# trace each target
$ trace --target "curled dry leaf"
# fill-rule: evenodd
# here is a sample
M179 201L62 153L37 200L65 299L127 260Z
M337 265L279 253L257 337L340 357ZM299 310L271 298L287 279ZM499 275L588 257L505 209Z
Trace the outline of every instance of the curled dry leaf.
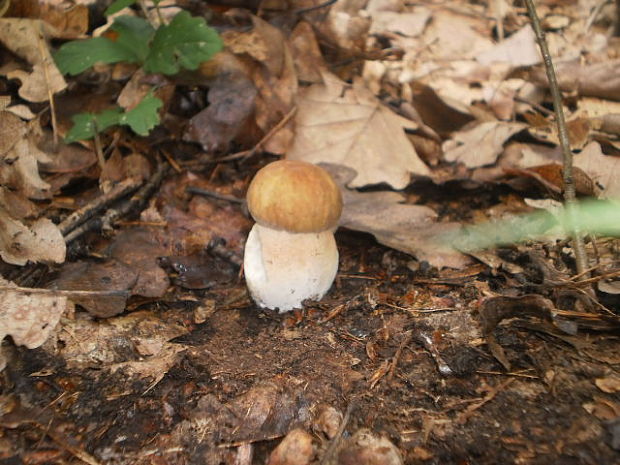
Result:
M326 64L321 53L319 45L312 27L307 21L300 21L292 32L290 39L292 55L299 80L303 82L314 83L322 83L321 70L326 69Z
M343 414L331 405L320 405L317 409L317 414L313 422L313 429L318 432L323 433L329 439L333 439L336 435L343 419Z
M298 400L299 392L294 392L298 389L290 384L286 378L278 377L258 383L243 394L237 397L228 404L228 410L237 417L237 426L232 434L233 440L241 440L265 438L286 434L293 422L298 422L300 414Z
M560 87L563 91L576 93L581 96L596 97L613 100L617 100L620 93L620 60L606 60L600 63L584 64L581 58L575 60L555 64L556 71ZM548 83L544 70L535 70L532 75L532 80L539 85L547 87Z
M404 462L396 446L387 438L378 436L366 429L362 429L357 431L354 435L345 441L338 453L337 465L402 465Z
M143 379L151 379L149 389L156 385L178 361L182 352L187 349L185 346L174 343L164 342L156 353L148 357L137 360L129 361L125 361L109 365L108 369L113 373L121 371L128 378L128 382L132 382L135 377ZM120 389L125 390L125 386L121 386Z
M46 199L51 197L50 185L41 179L38 169L38 164L50 162L50 158L38 148L37 143L39 138L37 134L38 122L26 123L13 114L3 110L0 114L0 184L29 198L36 199Z
M209 106L195 115L190 120L183 139L200 143L204 150L210 151L225 150L231 142L243 133L247 132L248 122L254 111L258 91L250 79L241 73L226 74L214 80L209 90Z
M316 84L301 92L298 101L298 110L296 116L297 132L291 149L287 154L287 158L315 163L327 163L347 166L355 170L358 175L347 184L351 187L359 187L371 184L387 183L396 189L402 189L409 184L411 174L427 176L430 172L427 166L421 161L404 132L405 127L414 128L416 124L397 115L379 101L363 84L361 80L356 80L352 87L331 74L323 73L323 84Z
M49 3L42 2L40 17L44 18L45 22L53 26L57 32L55 38L76 39L80 38L87 32L89 23L89 11L87 5L83 4L69 5L66 3L59 5L53 5Z
M66 296L59 296L52 293L31 293L28 289L18 288L13 284L0 277L0 299L2 303L0 307L0 342L7 336L11 336L15 344L25 346L30 349L39 347L46 341L69 305ZM7 365L4 357L0 353L0 371Z
M611 375L601 378L597 378L595 381L596 386L603 392L611 394L620 392L620 378L616 375Z
M11 51L28 62L33 67L29 70L15 70L7 73L8 79L19 79L22 84L19 90L19 95L26 100L33 102L43 102L49 100L49 95L57 93L65 89L67 85L61 73L57 68L49 50L46 40L46 36L55 35L53 28L40 20L16 18L1 18L0 23L0 41Z
M307 465L311 462L314 455L314 450L312 442L312 436L302 429L296 428L289 432L276 448L271 453L268 460L267 465Z
M298 87L298 81L292 56L287 39L281 30L254 15L239 10L235 10L237 17L251 21L252 29L248 32L237 32L231 31L221 35L229 51L242 58L252 57L253 61L248 68L248 77L258 91L255 101L254 115L255 123L265 135L293 109ZM293 136L291 122L265 141L264 150L280 154L286 152Z
M371 18L366 15L361 14L368 0L341 0L332 5L325 19L319 22L318 29L321 36L326 40L340 49L340 52L349 56L360 56L365 50L366 41L367 35L371 25Z

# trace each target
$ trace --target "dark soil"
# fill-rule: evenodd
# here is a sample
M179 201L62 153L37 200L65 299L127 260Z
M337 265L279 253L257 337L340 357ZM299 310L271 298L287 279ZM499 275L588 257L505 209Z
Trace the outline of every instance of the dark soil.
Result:
M349 413L343 438L364 427L394 442L407 464L620 464L619 453L618 386L600 389L600 379L616 379L620 358L620 346L609 332L580 331L571 337L550 330L543 320L531 316L504 320L493 333L510 364L510 372L490 354L477 319L482 299L491 295L488 286L508 288L502 272L441 273L412 262L410 257L378 245L368 236L342 231L336 236L341 250L341 270L335 286L323 302L307 305L304 311L285 314L259 310L243 296L244 283L238 280L206 291L180 292L164 302L142 304L135 320L156 318L165 326L173 323L185 329L169 343L182 349L158 376L144 376L121 362L147 360L121 335L105 342L114 350L118 370L106 364L77 367L62 356L62 341L37 350L6 348L14 353L1 378L2 418L0 432L0 456L2 464L238 464L241 447L252 444L253 464L263 464L284 435L297 425L314 435L315 463L321 463L329 443L323 412ZM203 323L196 323L197 308L214 301ZM75 318L89 319L80 310Z

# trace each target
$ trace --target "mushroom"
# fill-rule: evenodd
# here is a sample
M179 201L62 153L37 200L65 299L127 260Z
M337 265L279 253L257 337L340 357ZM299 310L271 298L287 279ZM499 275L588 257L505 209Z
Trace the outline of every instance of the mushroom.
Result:
M342 210L342 197L338 187L328 172L317 166L303 161L281 160L269 164L259 170L250 184L247 194L247 203L250 213L256 222L249 234L244 252L244 270L247 286L254 301L260 306L285 312L302 306L302 301L306 299L320 300L331 286L338 270L338 252L333 234Z

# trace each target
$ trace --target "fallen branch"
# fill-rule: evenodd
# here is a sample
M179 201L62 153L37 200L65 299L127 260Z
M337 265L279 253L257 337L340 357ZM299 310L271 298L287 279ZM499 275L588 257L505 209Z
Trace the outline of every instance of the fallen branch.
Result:
M114 222L133 211L138 211L144 206L152 194L162 181L168 170L168 165L162 163L146 184L128 200L116 208L107 210L103 216L89 220L81 226L65 236L65 242L69 243L89 231L104 229L112 229Z
M59 224L58 227L62 234L66 235L80 225L88 220L105 207L115 202L121 198L139 188L142 182L136 179L125 179L117 184L108 192L98 197L88 204L72 213Z

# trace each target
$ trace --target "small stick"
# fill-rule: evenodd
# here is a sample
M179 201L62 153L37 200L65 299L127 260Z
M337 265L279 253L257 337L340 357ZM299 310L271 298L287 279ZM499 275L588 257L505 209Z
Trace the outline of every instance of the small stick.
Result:
M456 418L455 422L461 425L465 424L468 420L476 411L495 398L498 393L508 387L516 378L510 378L502 383L498 386L493 388L479 401L472 405L468 407ZM532 0L525 0L530 1Z
M342 420L336 433L322 458L319 463L321 465L330 465L334 462L335 454L339 446L342 441L342 437L344 433L346 427L350 419L351 414L355 404L353 399L349 404L346 410Z
M255 145L252 149L239 152L223 157L217 160L217 162L224 162L231 161L239 159L248 158L255 154L264 144L268 140L292 118L296 112L297 108L295 105L265 136Z
M213 191L200 188L193 186L189 186L185 189L187 193L199 195L229 202L234 203L243 204L244 200L234 196L230 195L223 194Z
M391 363L390 367L388 371L387 378L388 381L392 379L394 375L404 347L408 345L412 338L411 331L407 331L397 350L396 351Z
M62 234L65 235L95 215L99 210L121 198L133 191L139 188L142 183L135 179L129 178L120 182L116 185L108 192L102 195L83 207L75 211L62 221L58 226Z
M175 159L173 158L167 150L162 149L161 152L168 162L177 173L181 173L182 169Z
M77 290L64 290L40 288L12 287L14 286L0 286L0 293L15 292L21 294L39 294L62 297L89 296L120 296L129 297L129 291L125 290L107 290L99 291Z
M168 165L162 163L144 186L125 203L114 209L108 209L102 217L91 219L64 237L67 244L76 239L88 231L98 229L111 229L114 222L134 209L140 208L147 200L159 184L163 179L168 170Z
M564 198L573 237L573 248L575 253L577 273L587 278L585 271L588 266L588 260L583 241L582 234L576 226L575 218L576 214L576 195L573 177L573 159L562 104L562 98L552 61L543 30L542 30L533 0L525 0L530 18L543 59L552 97L555 114L559 140L563 156L563 172Z
M54 96L50 84L51 80L48 67L50 66L49 61L44 52L43 43L43 38L44 36L41 23L37 44L38 46L40 56L42 60L44 74L49 102L50 102L50 112L53 135L53 144L54 150L58 150L58 135L56 114ZM7 2L8 5L11 2Z
M432 337L424 331L420 331L416 336L416 341L422 344L424 348L428 351L435 362L441 375L445 376L449 376L454 375L453 371L450 367L444 360L433 342Z

